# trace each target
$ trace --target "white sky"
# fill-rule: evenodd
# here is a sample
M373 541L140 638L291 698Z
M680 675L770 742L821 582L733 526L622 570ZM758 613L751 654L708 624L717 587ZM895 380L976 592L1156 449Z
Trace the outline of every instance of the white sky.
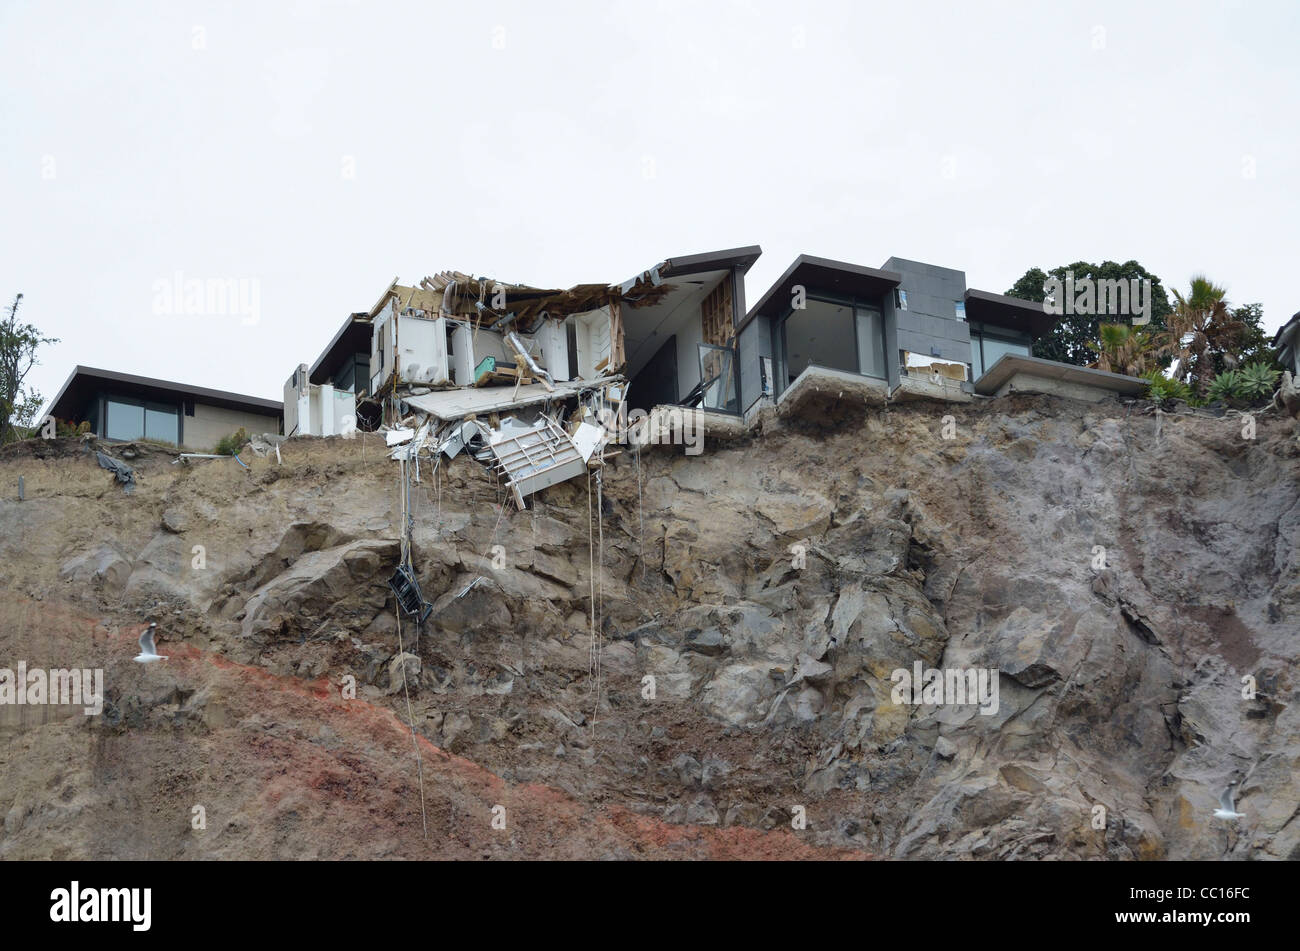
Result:
M879 267L891 254L965 270L969 286L1003 292L1029 267L1133 257L1175 287L1203 269L1238 303L1261 300L1270 330L1300 308L1294 235L1300 212L1298 153L1300 3L778 3L774 2L476 3L282 2L0 3L0 299L24 292L23 316L63 342L47 349L29 380L50 399L77 363L279 399L293 367L314 360L350 311L368 309L395 275L410 283L443 268L546 286L624 279L666 257L758 243L765 251L746 283L751 305L800 252ZM259 315L155 313L155 284L239 278L258 290Z

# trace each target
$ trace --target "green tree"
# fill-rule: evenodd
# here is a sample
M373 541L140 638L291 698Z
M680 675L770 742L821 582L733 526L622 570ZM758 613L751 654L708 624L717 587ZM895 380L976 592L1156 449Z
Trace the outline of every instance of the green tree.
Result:
M44 400L36 390L24 387L24 380L32 368L37 365L36 352L40 345L58 343L57 339L43 336L35 325L19 323L16 316L24 295L18 293L8 311L7 315L0 323L0 444L8 443L19 437L17 427L30 428Z
M1149 364L1155 363L1155 345L1150 336L1141 329L1130 324L1102 323L1099 328L1099 343L1089 343L1097 356L1091 366L1104 371L1134 376L1141 376L1148 372Z
M1038 302L1044 301L1047 295L1044 285L1052 276L1063 282L1067 272L1071 272L1076 280L1087 277L1096 280L1152 280L1151 323L1141 329L1152 334L1165 330L1165 318L1171 311L1167 294L1158 277L1147 270L1136 261L1130 260L1122 264L1112 261L1103 261L1100 265L1081 261L1054 268L1048 273L1037 267L1031 268L1006 292L1008 296ZM1034 343L1033 354L1038 357L1085 367L1096 360L1095 344L1100 340L1100 324L1104 321L1114 321L1113 314L1063 314L1052 331Z
M1229 364L1240 366L1249 363L1262 363L1269 367L1279 370L1283 369L1277 358L1277 351L1272 344L1273 335L1263 328L1262 304L1256 302L1241 305L1230 310L1231 319L1243 326L1236 354L1229 354L1219 350L1212 350L1215 374L1235 367Z
M1162 335L1161 351L1177 360L1175 377L1187 381L1198 397L1205 398L1211 382L1216 375L1215 358L1236 364L1240 362L1240 349L1246 326L1235 318L1225 298L1226 291L1203 275L1193 275L1187 295L1174 289L1175 305L1167 321L1167 331Z

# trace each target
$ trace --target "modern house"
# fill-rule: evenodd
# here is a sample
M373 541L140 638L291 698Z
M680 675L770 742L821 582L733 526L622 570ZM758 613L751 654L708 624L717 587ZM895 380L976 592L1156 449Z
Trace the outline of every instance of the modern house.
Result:
M1015 389L1059 393L1077 398L1100 399L1117 392L1141 392L1140 380L1089 370L1085 383L1065 388L1054 383L1063 365L1031 358L1033 342L1051 330L1056 320L1036 303L967 287L964 272L892 256L880 269L802 254L748 312L738 330L741 399L746 415L768 400L778 406L800 407L808 399L832 393L868 403L922 399L968 402L974 394L993 395L982 382L1003 363L1016 367Z
M914 400L960 402L1017 392L1042 392L1089 400L1142 393L1142 383L1132 378L1033 358L1033 342L1051 331L1057 319L1037 303L968 287L962 271L893 256L876 268L801 254L747 312L745 278L762 249L750 246L666 259L620 284L583 284L566 289L542 288L445 271L408 286L392 281L369 311L351 314L313 365L300 365L284 388L286 432L331 435L352 425L367 430L415 410L441 421L487 417L579 399L594 413L613 401L621 410L677 418L688 408L717 433L739 432L763 405L793 412L813 397L822 402L845 398L869 404Z
M74 426L86 421L95 435L111 441L156 440L198 453L212 449L218 441L243 427L249 434L282 432L282 403L272 400L77 365L52 402L47 412L58 420Z

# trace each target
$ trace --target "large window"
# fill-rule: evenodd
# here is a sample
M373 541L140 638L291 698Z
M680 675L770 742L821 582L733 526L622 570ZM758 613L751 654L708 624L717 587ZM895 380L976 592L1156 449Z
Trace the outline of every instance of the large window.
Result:
M878 302L809 296L803 308L791 311L777 323L773 343L777 366L775 383L778 393L786 388L810 365L881 378L887 377L884 349L884 322Z
M142 403L126 401L110 397L107 402L105 437L109 439L127 441L144 437L144 408Z
M144 438L176 444L180 443L179 407L175 404L162 403L115 395L106 397L105 438L120 441L129 441Z
M855 307L857 331L857 345L859 372L874 377L885 378L887 374L884 358L884 326L880 308L861 304Z
M992 328L992 332L979 325L971 325L972 379L977 380L1003 356L1009 353L1024 356L1032 356L1032 340L1028 334L1019 334L1014 331Z
M336 389L356 393L368 388L370 380L369 365L369 353L348 356L333 376L331 382Z

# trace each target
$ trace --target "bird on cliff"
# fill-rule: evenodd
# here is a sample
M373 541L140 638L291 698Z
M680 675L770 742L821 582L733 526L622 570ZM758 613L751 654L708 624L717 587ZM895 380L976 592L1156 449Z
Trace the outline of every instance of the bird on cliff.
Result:
M156 622L151 622L149 626L140 636L139 643L142 652L132 659L139 663L149 663L167 659L167 657L157 654L155 646L155 638Z
M1238 784L1234 778L1220 796L1220 807L1214 811L1214 817L1219 819L1234 820L1245 817L1245 814L1236 811L1233 794L1233 787Z

